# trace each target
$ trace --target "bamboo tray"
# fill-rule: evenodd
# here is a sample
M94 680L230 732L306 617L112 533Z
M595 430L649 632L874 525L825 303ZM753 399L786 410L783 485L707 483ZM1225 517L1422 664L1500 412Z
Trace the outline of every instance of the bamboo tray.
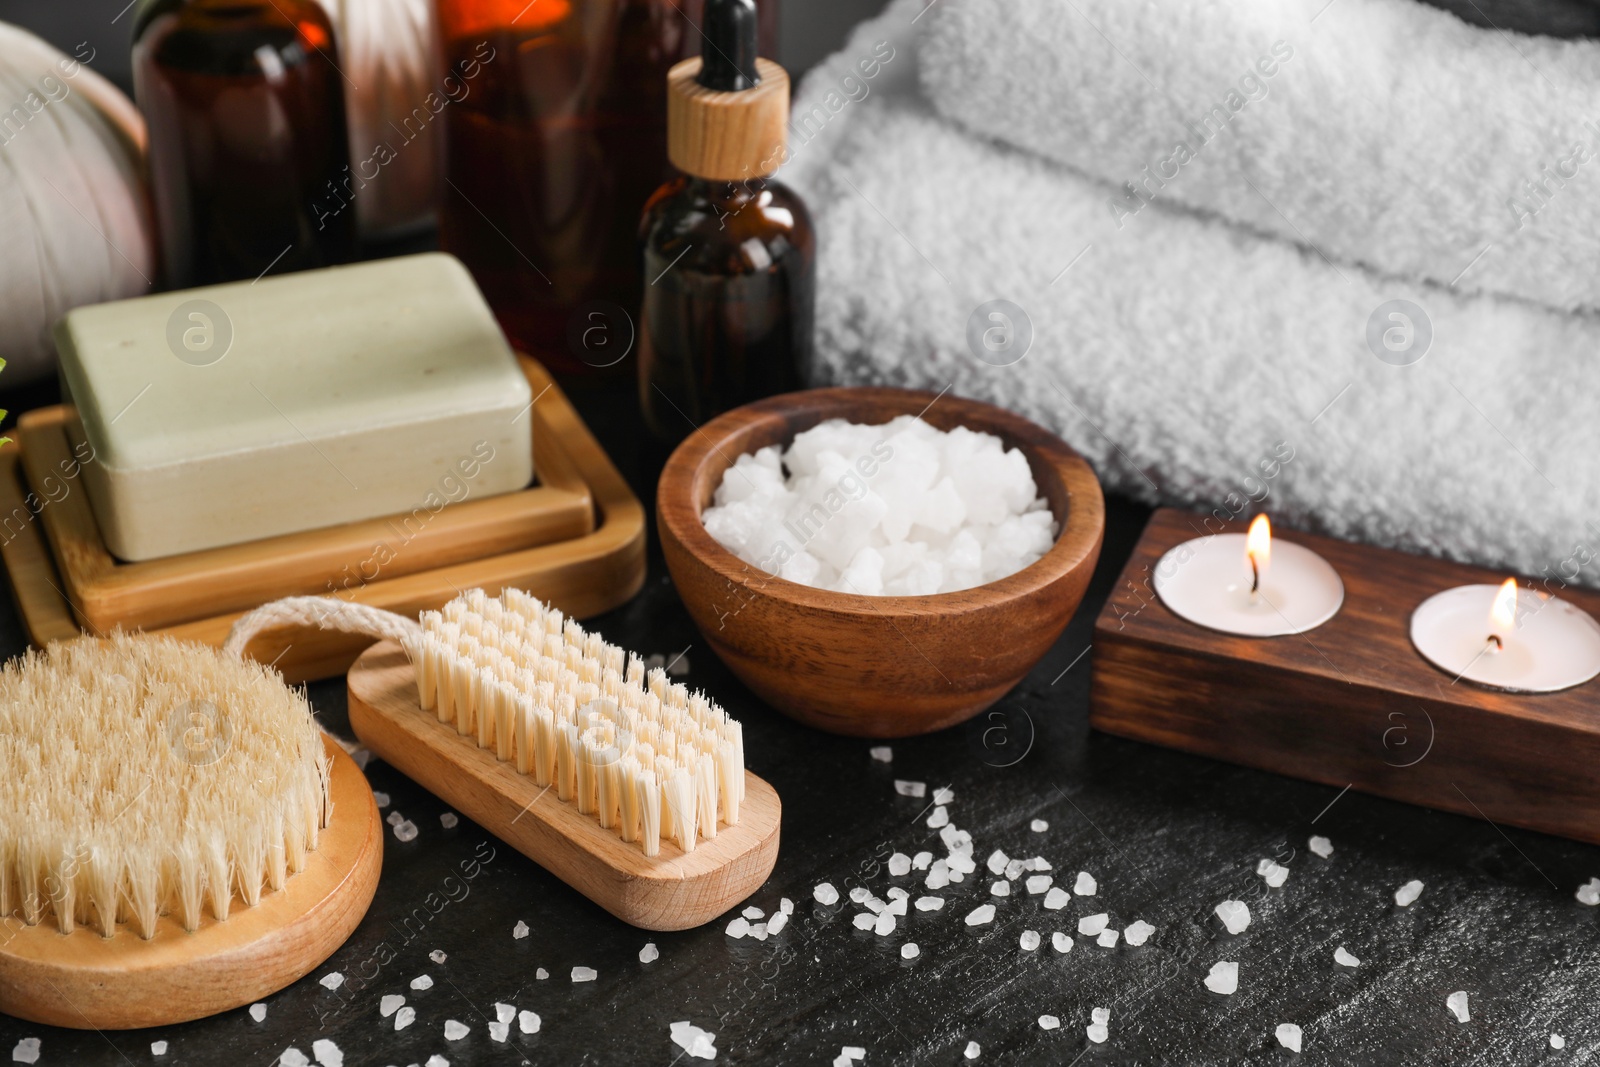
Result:
M330 579L341 597L414 617L477 585L494 595L504 586L522 588L579 618L599 613L626 602L643 586L645 564L643 508L543 366L525 357L520 361L537 397L529 413L539 485L524 492L444 507L373 579L344 588L340 576L372 554L374 537L393 536L392 520L380 519L138 564L120 563L106 551L80 483L65 477L58 463L71 457L58 408L28 415L19 441L0 448L0 558L28 634L36 645L118 625L221 645L237 616L262 603L285 595L327 593ZM291 683L342 674L371 640L344 634L298 630L262 633L247 649L256 658L275 665Z

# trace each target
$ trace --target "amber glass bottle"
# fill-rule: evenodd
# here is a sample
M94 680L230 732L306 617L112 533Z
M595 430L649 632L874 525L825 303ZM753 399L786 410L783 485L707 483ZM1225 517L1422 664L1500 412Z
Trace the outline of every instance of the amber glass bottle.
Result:
M670 175L665 134L666 73L674 63L698 48L699 0L436 0L446 63L453 74L475 69L462 97L443 110L447 182L441 208L440 245L466 262L511 340L564 376L590 376L610 368L617 345L590 350L573 342L594 319L617 333L632 330L622 318L637 309L640 290L636 221L651 192ZM775 30L778 0L762 0L763 32Z
M141 7L134 26L133 72L137 101L148 122L153 195L169 286L180 287L254 277L344 262L355 252L356 216L350 196L343 82L330 20L315 0L150 0Z
M639 388L642 411L649 430L661 445L675 445L709 417L758 398L799 388L809 371L812 350L815 241L807 208L795 193L769 177L784 157L788 99L788 77L776 63L756 59L755 9L751 0L706 0L704 55L677 65L669 76L669 141L672 161L686 173L662 186L648 203L641 225L645 285L640 326Z

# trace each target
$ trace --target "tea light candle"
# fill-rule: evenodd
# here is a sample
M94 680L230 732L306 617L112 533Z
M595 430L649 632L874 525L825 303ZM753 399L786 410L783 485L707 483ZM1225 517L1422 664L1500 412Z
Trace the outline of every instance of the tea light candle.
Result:
M1456 587L1430 597L1417 608L1411 618L1411 639L1418 652L1445 673L1489 688L1528 693L1552 692L1576 686L1600 674L1600 624L1588 613L1563 600L1532 590L1521 596L1515 579L1508 579L1498 587L1486 584Z
M1230 634L1261 637L1292 635L1316 628L1335 615L1344 601L1344 586L1337 572L1315 552L1293 542L1273 542L1267 516L1258 514L1246 534L1220 534L1184 542L1165 553L1155 570L1154 587L1165 606L1191 623Z

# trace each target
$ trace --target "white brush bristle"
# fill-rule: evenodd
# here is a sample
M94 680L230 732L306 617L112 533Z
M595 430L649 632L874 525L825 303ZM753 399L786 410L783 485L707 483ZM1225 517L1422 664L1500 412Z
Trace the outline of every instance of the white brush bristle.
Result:
M159 915L170 915L187 931L199 927L204 910L224 921L234 897L251 906L301 868L329 817L327 756L306 699L267 668L190 642L117 633L106 639L84 637L30 652L0 669L0 923L40 923L48 914L64 934L83 923L110 937L123 922L145 939L154 935Z
M744 792L743 741L739 724L706 698L668 681L663 670L646 672L642 662L521 591L507 590L497 600L474 588L422 619L422 637L407 651L416 669L420 705L542 786L554 786L557 796L654 857L665 838L686 852L715 835L719 824L736 825Z

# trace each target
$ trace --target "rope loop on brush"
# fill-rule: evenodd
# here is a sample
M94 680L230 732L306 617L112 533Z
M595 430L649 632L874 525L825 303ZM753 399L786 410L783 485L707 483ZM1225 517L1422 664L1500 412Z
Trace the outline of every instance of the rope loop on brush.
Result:
M243 657L245 647L258 633L279 628L296 627L331 630L396 641L409 652L421 641L422 629L416 621L389 611L333 597L297 596L273 601L245 614L235 622L222 648L223 653Z

